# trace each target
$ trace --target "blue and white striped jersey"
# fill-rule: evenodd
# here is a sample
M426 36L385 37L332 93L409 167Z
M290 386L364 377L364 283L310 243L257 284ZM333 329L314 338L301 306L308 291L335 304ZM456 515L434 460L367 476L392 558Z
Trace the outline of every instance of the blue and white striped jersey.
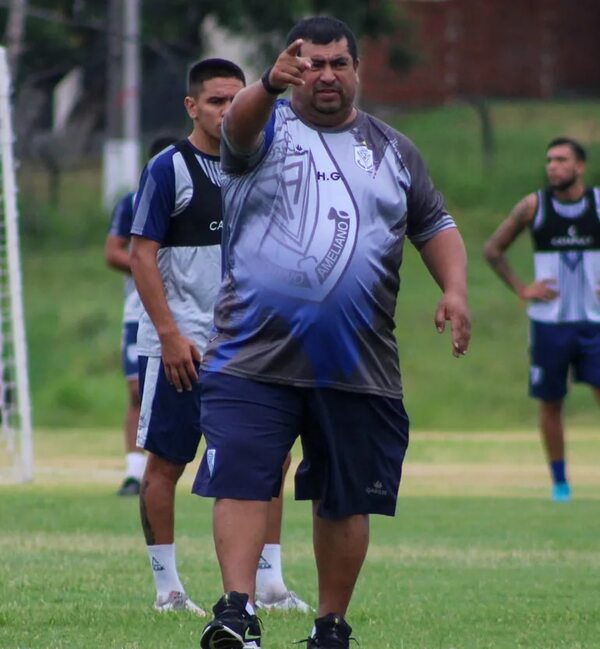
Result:
M161 152L149 162L143 172L135 203L133 224L131 234L148 238L161 243L157 259L169 307L181 333L192 340L203 353L213 322L213 308L221 277L221 258L220 245L222 226L219 158L202 153L186 139ZM161 352L159 338L148 314L144 311L140 319L138 334L138 351L140 355L159 356Z
M336 129L316 128L301 121L287 101L278 101L265 130L263 145L252 157L237 153L222 137L223 197L224 204L223 281L215 309L216 336L209 344L203 362L204 369L299 386L325 386L338 389L396 397L402 394L394 320L405 234L415 243L424 243L444 229L456 227L432 184L418 151L408 139L374 117L360 111L351 125Z

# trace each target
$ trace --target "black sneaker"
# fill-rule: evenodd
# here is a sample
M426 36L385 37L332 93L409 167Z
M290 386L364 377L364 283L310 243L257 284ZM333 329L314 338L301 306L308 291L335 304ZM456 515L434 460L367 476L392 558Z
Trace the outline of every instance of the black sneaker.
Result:
M346 622L343 617L335 614L329 614L315 620L315 627L311 636L307 640L307 649L349 649L349 642L351 638L352 629Z
M128 496L139 495L141 486L140 480L132 477L126 477L121 486L117 492L117 495L122 496Z
M213 607L214 618L203 630L200 642L201 649L260 649L261 635L259 620L256 615L249 615L246 609L248 598L247 594L233 591L224 595Z

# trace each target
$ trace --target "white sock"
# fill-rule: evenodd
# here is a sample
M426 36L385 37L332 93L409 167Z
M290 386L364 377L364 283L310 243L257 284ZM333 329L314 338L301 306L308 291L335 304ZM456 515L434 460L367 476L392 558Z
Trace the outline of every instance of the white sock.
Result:
M126 477L131 477L141 481L145 469L146 459L145 453L137 452L130 452L126 454Z
M256 595L258 599L270 601L273 597L283 595L288 591L283 580L281 562L281 546L278 544L265 544L262 551L256 574Z
M158 597L166 597L171 591L181 592L185 592L181 583L176 569L175 552L175 544L164 544L158 545L147 546L148 553L153 574Z
M251 616L255 614L255 609L253 605L248 601L245 607L246 612Z

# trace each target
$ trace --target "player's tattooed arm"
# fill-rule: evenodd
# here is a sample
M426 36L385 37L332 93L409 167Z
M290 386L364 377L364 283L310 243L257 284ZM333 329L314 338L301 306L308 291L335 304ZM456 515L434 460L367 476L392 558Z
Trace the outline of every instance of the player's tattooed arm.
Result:
M518 295L524 299L528 299L528 287L516 274L507 260L505 252L532 221L537 207L537 194L530 194L516 204L509 215L500 225L484 246L484 255L489 264L503 281Z
M155 535L150 523L147 513L146 504L146 494L149 484L148 480L143 480L142 483L140 493L140 515L142 527L145 539L147 545L156 545Z

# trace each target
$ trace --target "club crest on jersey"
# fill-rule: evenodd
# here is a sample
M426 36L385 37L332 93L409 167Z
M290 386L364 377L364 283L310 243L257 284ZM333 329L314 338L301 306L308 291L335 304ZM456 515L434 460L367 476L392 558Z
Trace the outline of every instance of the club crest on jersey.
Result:
M344 182L333 188L319 184L317 169L311 150L302 150L272 163L269 173L264 173L248 198L250 202L261 201L261 211L269 215L262 222L265 231L259 236L260 244L258 253L252 261L256 274L266 286L279 292L308 300L320 302L328 295L346 270L355 245L358 226L358 215L351 193ZM319 158L319 169L330 175L338 170L327 153Z
M372 150L367 147L365 142L354 144L354 159L358 167L371 174L374 170L374 159Z

